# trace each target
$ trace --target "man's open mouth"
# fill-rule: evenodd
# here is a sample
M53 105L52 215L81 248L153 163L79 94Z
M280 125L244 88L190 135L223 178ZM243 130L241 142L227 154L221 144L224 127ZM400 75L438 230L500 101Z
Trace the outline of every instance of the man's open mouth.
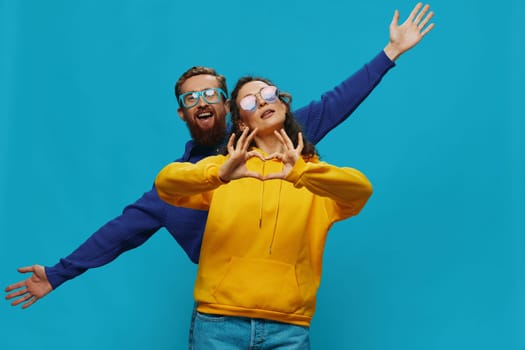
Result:
M211 117L214 115L210 112L202 112L204 113L199 113L195 116L199 119L206 119Z

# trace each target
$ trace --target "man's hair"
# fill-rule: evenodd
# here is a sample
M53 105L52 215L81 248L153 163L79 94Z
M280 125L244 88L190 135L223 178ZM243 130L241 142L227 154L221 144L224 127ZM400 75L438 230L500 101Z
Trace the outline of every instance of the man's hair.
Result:
M260 81L273 86L274 84L268 79L260 77L250 76L244 76L239 79L232 92L230 103L230 113L232 124L232 133L236 133L236 142L242 134L242 131L239 127L240 121L241 121L240 110L236 100L240 89L247 83L253 81ZM279 92L278 96L279 100L285 104L286 108L284 127L285 131L295 146L298 144L298 133L302 131L302 128L290 110L292 97L289 93L283 92ZM302 133L304 147L302 151L302 155L308 157L318 156L318 154L314 144L307 140L306 136ZM226 148L224 148L222 153L226 154L228 153ZM252 141L251 146L255 146L255 141Z
M219 86L226 94L228 97L228 92L226 82L226 78L222 75L219 74L212 68L200 66L194 66L189 69L183 73L177 81L174 88L175 94L178 102L179 98L182 93L181 88L185 81L194 76L201 75L210 75L215 76L219 84Z

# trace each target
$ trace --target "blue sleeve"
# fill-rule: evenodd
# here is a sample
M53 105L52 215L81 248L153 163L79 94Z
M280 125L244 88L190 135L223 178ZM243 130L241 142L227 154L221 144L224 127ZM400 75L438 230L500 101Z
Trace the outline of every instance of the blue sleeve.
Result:
M134 203L126 207L121 215L115 218L104 225L67 257L63 258L54 266L45 268L47 276L53 288L56 288L66 281L80 275L88 269L104 265L112 261L124 252L141 245L163 226L167 204L161 201L158 197L155 189L153 188Z
M330 131L348 118L351 114L372 91L376 87L383 77L395 65L382 50L381 52L359 70L333 89L323 94L320 101L314 101L298 110L294 111L294 115L302 126L306 137L311 142L316 144Z

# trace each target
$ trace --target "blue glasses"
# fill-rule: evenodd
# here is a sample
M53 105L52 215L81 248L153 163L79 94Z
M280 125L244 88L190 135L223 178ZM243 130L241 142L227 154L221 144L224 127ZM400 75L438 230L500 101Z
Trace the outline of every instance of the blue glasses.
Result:
M279 95L279 92L276 86L267 86L262 88L257 94L250 94L245 96L240 100L239 104L242 109L246 111L251 112L255 111L257 107L257 100L256 95L258 95L265 101L269 103L274 103L277 99Z
M189 108L193 107L197 105L201 97L206 103L211 104L216 104L221 102L221 95L223 99L227 99L226 93L220 88L209 88L201 91L192 91L184 93L179 96L179 104L185 108Z

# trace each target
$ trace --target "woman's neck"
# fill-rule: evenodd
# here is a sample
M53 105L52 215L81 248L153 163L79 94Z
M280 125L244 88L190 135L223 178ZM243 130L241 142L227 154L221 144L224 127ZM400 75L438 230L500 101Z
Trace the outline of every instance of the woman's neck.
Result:
M282 152L282 148L283 146L279 139L272 133L273 134L263 135L256 135L254 139L257 146L259 148L264 152L267 154L272 154L276 152Z

